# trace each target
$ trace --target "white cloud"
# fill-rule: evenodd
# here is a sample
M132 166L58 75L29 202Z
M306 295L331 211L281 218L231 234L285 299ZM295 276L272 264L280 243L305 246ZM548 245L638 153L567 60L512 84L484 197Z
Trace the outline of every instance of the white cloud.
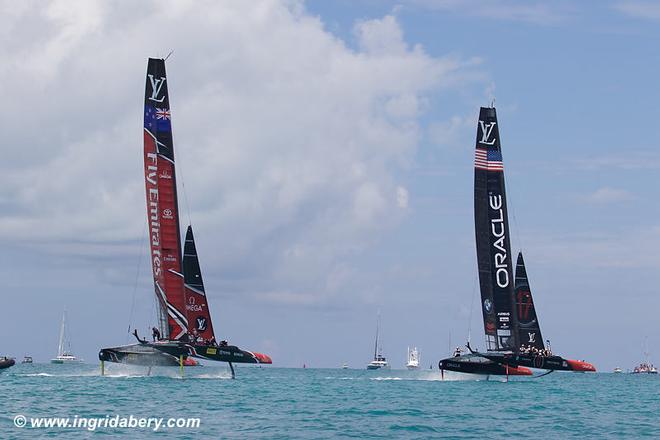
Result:
M475 62L431 57L420 46L408 47L395 17L361 21L355 28L359 50L353 50L327 31L319 19L306 14L300 1L227 2L199 1L106 2L100 1L60 2L2 3L0 29L12 30L11 44L1 46L0 80L6 87L0 118L7 125L3 130L0 234L5 241L37 244L53 252L80 252L85 243L97 250L98 244L137 240L145 220L142 168L142 102L146 58L174 52L167 64L178 170L186 185L179 197L184 225L187 219L186 199L194 221L205 274L213 276L222 270L230 289L256 292L254 298L306 304L314 297L337 291L353 274L341 268L341 256L359 251L405 216L408 192L396 182L396 172L414 158L427 94L460 82L460 71Z
M627 15L634 18L638 18L656 20L660 19L660 5L658 2L640 1L621 1L623 2L618 2L613 5L614 9Z
M397 205L401 208L407 208L409 204L409 193L407 189L403 187L399 186L396 190L397 200Z
M555 24L566 20L573 11L573 6L565 1L556 1L551 4L547 2L519 0L403 0L417 6L437 10L455 12L466 15L482 17L491 19L524 22L543 25Z
M633 200L635 196L626 190L606 187L603 187L588 195L584 196L584 200L591 203L598 204L607 204L618 203Z
M579 158L572 161L581 169L599 171L603 169L641 170L647 170L660 169L660 154L654 151L629 150L624 153L604 154L600 154L593 157Z
M473 148L472 144L473 142L472 138L475 130L475 122L477 119L477 115L463 116L454 115L449 120L443 121L437 121L430 124L429 129L429 136L432 142L437 145L458 149L468 149Z
M540 267L553 267L559 265L566 267L593 268L658 268L660 264L657 257L657 249L660 244L660 228L656 226L638 226L632 227L628 225L619 229L612 229L606 232L588 231L565 233L553 233L546 230L542 232L534 231L528 235L526 257Z

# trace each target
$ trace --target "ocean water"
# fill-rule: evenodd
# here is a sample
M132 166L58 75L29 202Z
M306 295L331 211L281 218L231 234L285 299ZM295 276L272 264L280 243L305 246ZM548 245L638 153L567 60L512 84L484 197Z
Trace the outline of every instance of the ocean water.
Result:
M105 377L100 377L98 365L16 365L0 373L2 408L0 415L0 438L111 438L115 436L134 439L153 438L203 439L208 438L303 438L503 438L512 436L537 439L556 438L660 438L660 375L554 373L542 378L504 382L496 381L441 381L438 370L412 372L400 370L380 371L329 369L295 369L237 366L237 380L231 380L228 369L221 365L186 368L184 379L179 377L177 368L156 368L149 377L146 368L109 365ZM199 427L149 427L43 428L30 427L31 418L46 417L116 419L130 420L131 415L136 421L140 418L199 418ZM26 416L27 427L16 427L13 420L19 415Z

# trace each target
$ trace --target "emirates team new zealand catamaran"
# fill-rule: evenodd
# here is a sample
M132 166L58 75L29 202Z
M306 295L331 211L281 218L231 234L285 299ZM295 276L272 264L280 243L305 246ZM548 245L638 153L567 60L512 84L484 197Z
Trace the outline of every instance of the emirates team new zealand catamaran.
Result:
M515 278L513 273L502 157L498 126L495 107L480 109L475 152L475 184L474 188L476 244L483 318L487 349L485 353L475 351L468 345L469 353L464 355L457 349L453 357L441 360L439 366L443 379L446 371L464 373L461 378L470 379L495 375L515 375L530 376L533 368L553 371L557 370L574 371L595 371L594 366L587 362L565 359L552 353L544 344L526 273L522 252L518 255Z
M192 357L218 361L228 362L234 377L233 363L272 363L270 356L241 349L222 341L219 345L216 341L209 308L201 274L192 228L188 226L182 256L174 154L171 125L171 119L165 63L164 59L149 59L148 63L144 107L144 170L152 268L156 298L158 303L158 328L154 328L154 341L150 342L135 335L139 343L124 346L100 349L99 357L103 374L104 361L147 366L179 366L182 370L185 361Z

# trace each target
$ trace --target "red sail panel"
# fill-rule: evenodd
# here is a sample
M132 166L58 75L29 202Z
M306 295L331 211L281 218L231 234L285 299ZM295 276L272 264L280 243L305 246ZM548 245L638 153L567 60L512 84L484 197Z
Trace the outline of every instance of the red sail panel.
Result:
M173 145L171 132L170 113L164 60L156 59L149 59L145 93L144 136L144 158L145 184L150 237L151 261L154 279L155 293L162 307L167 313L168 328L164 329L164 335L172 339L178 339L188 331L188 322L185 312L186 303L182 270L179 225Z
M215 337L209 308L206 295L197 252L192 227L188 226L185 239L183 259L183 269L186 292L186 312L189 319L188 326L190 333L206 340L210 340Z

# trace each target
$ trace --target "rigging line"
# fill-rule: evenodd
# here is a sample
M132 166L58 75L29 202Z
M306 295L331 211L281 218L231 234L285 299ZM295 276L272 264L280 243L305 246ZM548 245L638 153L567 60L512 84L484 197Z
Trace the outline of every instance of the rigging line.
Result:
M176 159L177 165L177 169L180 179L177 180L181 182L183 194L184 203L186 207L186 211L188 220L188 225L192 224L190 207L189 205L186 188L185 186L185 182L182 163L180 154L177 161ZM172 134L172 139L173 145L175 144L174 139L174 134Z
M131 332L131 326L133 319L135 304L137 288L141 271L141 264L143 259L144 253L144 244L146 236L147 223L146 220L143 224L140 243L140 251L136 271L133 289L132 295L131 306L129 316L128 328L126 337L127 343Z
M470 303L470 308L468 324L468 335L467 339L469 344L471 337L471 327L473 315L474 304L474 300L477 295L476 296L477 278L477 274L475 273L472 292Z
M512 215L514 223L516 239L517 240L519 245L519 248L521 251L526 248L523 245L521 237L519 231L520 229L517 222L517 219L515 211L515 203L511 203L512 213Z
M520 234L520 229L518 225L515 207L516 205L515 201L515 197L512 195L510 190L508 196L510 208L511 206L511 211L513 219L516 239L519 245L519 250L521 251L526 248L523 244Z

